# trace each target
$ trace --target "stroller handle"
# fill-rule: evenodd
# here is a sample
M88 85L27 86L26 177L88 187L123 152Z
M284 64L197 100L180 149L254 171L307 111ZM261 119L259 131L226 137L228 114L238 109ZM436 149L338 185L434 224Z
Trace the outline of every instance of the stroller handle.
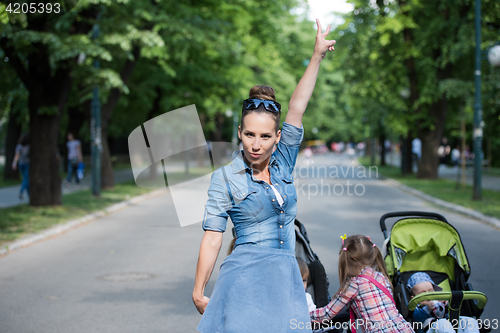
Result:
M446 292L440 291L442 292L430 292L422 293L412 298L408 305L408 310L413 311L416 309L417 305L424 301L436 300L451 301L452 297L452 292ZM487 302L487 298L485 294L481 292L475 291L462 291L463 295L463 300L477 300L478 302L477 306L479 309L483 309Z
M394 217L428 217L437 219L444 222L448 223L448 221L441 215L436 213L419 211L401 211L399 212L393 212L384 214L380 219L380 226L385 238L389 237L388 236L387 233L386 222L385 224L386 219Z

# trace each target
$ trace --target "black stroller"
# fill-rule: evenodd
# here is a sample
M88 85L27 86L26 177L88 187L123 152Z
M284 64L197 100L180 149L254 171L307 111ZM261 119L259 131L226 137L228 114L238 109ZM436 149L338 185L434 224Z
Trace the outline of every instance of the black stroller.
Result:
M329 283L324 267L316 254L311 248L306 229L303 224L296 219L295 222L295 233L296 237L295 256L305 261L308 266L310 274L310 279L306 291L311 294L317 308L324 307L329 303L331 299L328 291ZM349 312L348 308L344 308L331 322L332 324L339 323L345 323L349 321ZM343 330L333 327L314 330L315 333L326 332L340 332Z

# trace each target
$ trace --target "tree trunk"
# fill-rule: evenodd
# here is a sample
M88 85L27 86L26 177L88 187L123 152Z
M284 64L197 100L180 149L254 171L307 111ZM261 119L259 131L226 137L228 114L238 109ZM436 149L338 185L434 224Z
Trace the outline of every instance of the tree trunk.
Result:
M101 132L102 142L101 165L101 185L102 189L114 187L114 180L112 164L107 133L108 124L113 111L116 106L121 95L121 90L117 88L113 88L109 94L107 102L103 105L101 115ZM135 46L132 52L134 57L134 60L127 59L123 68L120 74L122 81L126 84L128 81L139 58L141 49Z
M215 141L220 142L224 141L223 140L222 136L223 132L224 122L224 116L222 113L218 112L215 116L216 117L215 122L216 120L216 128L215 137Z
M30 205L34 206L51 205L61 205L62 201L60 169L61 163L61 158L58 149L58 141L60 120L65 108L71 84L70 70L60 68L49 81L43 79L43 75L37 85L37 89L30 90L29 104L30 124ZM50 71L42 73L47 76L50 76ZM35 60L31 60L34 64L36 67Z
M49 61L49 53L46 45L39 43L32 44L38 51L29 55L26 64L19 56L17 51L6 38L0 38L0 46L10 60L9 62L19 76L29 93L28 107L30 116L29 132L30 130L30 168L29 172L30 180L29 188L30 194L30 205L34 206L49 205L61 205L61 199L60 158L58 150L58 138L60 118L65 107L71 83L71 64L73 60L69 59L59 63L55 73Z
M437 151L438 149L438 142L436 139L436 132L429 129L422 129L419 134L419 138L421 139L422 147L422 156L417 174L417 178L428 179L438 179L438 164L439 164Z
M420 112L419 108L413 106L418 105L419 94L418 79L415 63L415 58L410 54L405 60L405 65L408 77L410 94L408 100L407 98L409 111L413 111L416 115ZM412 128L416 128L418 132L419 124L418 122L416 125L409 123L409 130L404 140L403 144L406 148L402 150L402 161L401 165L402 169L402 174L404 175L413 173L413 165L412 144L413 138L412 133ZM413 34L411 28L407 27L403 29L403 38L407 50L410 50L413 46ZM399 3L400 7L405 8L408 1L404 1L400 0ZM408 17L407 8L403 12L404 16Z
M386 151L385 143L386 137L385 132L381 125L380 129L381 131L379 137L379 143L381 147L380 152L380 164L381 166L385 166L386 164L386 157L385 159Z
M59 154L57 145L60 119L60 112L56 115L44 115L39 113L40 104L35 98L30 98L29 104L30 116L30 182L29 186L30 190L30 205L34 206L51 205L61 205L62 201L61 194L61 184L60 171L61 160Z
M419 137L422 143L422 157L417 175L417 178L428 179L438 179L438 172L439 160L437 151L442 137L443 135L445 122L447 111L447 99L443 96L442 98L430 106L430 116L434 121L434 129L426 128L422 128L419 133Z
M17 118L18 114L11 111L7 125L7 130L5 142L5 158L4 175L3 173L4 180L19 180L19 169L13 170L12 168L12 164L15 153L15 148L17 144L21 134L21 125L18 123Z
M402 171L404 175L413 174L413 165L412 160L413 162L412 145L413 137L411 131L409 131L404 139L405 141L404 143L406 147L406 149L403 154L405 154L403 158L406 160L406 165L405 163L406 169Z
M443 134L447 112L447 100L445 95L443 94L440 99L429 106L429 116L433 121L432 125L424 128L420 128L419 137L422 142L422 158L420 162L419 170L417 174L417 178L428 179L438 179L438 169L439 163L437 151ZM451 64L447 64L443 69L437 69L437 79L440 81L449 78L451 75L452 68ZM436 62L441 55L441 51L439 49L434 51L434 58Z

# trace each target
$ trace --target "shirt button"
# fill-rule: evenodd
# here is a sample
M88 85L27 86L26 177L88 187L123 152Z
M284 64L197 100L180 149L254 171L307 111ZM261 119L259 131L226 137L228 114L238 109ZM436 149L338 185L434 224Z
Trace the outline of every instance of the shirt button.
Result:
M283 196L286 198L286 195Z
M283 244L283 241L279 242L282 244Z
M276 199L272 199L273 203L275 200Z
M283 228L282 224L281 226L280 224L280 228Z
M269 189L269 187L266 187L266 189Z
M280 212L283 213L283 211Z

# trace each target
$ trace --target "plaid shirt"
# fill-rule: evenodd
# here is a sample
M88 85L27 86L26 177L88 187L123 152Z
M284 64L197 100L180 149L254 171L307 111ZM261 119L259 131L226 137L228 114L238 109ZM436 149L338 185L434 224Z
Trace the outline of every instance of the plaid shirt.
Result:
M362 319L365 332L414 332L410 326L399 313L393 301L380 289L373 283L367 279L358 276L352 277L345 292L339 292L334 299L332 299L328 305L310 312L311 320L324 323L337 315L346 305L350 304L358 319ZM389 290L391 290L390 284L382 273L375 271L371 268L365 267L360 274L370 276L379 282Z

